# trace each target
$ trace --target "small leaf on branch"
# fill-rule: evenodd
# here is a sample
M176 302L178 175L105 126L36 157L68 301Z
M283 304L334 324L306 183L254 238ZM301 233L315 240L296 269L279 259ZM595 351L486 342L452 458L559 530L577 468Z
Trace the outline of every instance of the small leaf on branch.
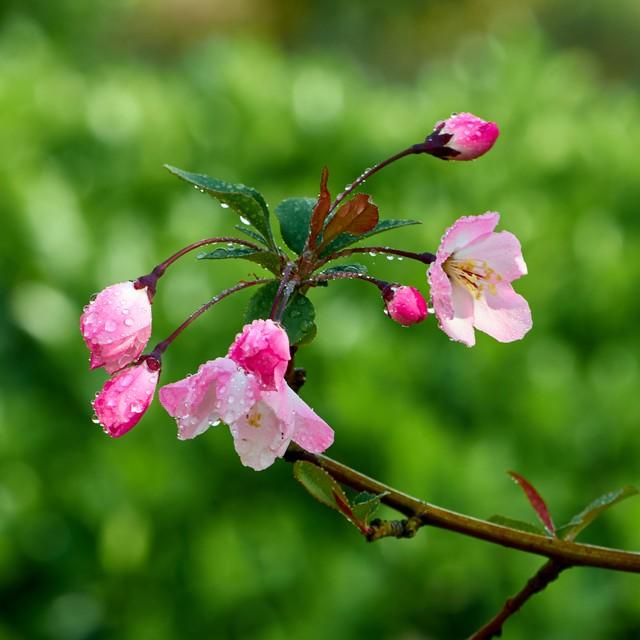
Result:
M280 228L283 239L286 245L293 251L298 254L302 254L309 233L310 223L316 200L312 198L293 197L285 199L276 207L275 212L280 224Z
M494 515L489 518L488 521L499 525L522 531L538 535L547 536L546 532L540 527L531 523L500 515Z
M251 238L264 245L269 246L268 242L265 239L261 234L253 230L245 225L234 225L234 228Z
M323 232L323 245L326 245L342 233L348 233L352 235L359 236L373 230L378 223L379 219L378 207L370 201L370 196L363 194L357 194L354 198L340 207L328 223Z
M298 461L294 463L293 475L315 499L329 507L338 511L343 512L339 505L340 504L349 506L349 501L341 486L330 474L320 467L308 461Z
M555 536L555 526L545 502L536 489L521 475L513 471L507 472L517 484L521 487L534 510L538 516L547 531L550 535Z
M366 492L363 492L356 495L352 500L352 510L353 516L362 522L363 524L368 526L372 518L378 510L382 498L389 494L387 492L379 494L374 494Z
M291 344L307 343L311 341L315 335L316 327L314 322L315 316L315 310L310 300L302 294L296 292L289 301L282 317L281 323L288 335ZM245 324L257 319L265 319L269 317L278 288L280 284L276 281L261 286L250 299L245 314Z
M592 502L579 513L573 517L569 523L560 527L561 535L563 539L572 541L592 522L603 512L609 508L622 501L639 493L638 489L633 486L626 486L615 491L604 494Z
M319 197L315 205L311 216L308 242L309 248L314 249L316 245L317 239L322 230L323 226L331 205L331 197L327 187L328 173L328 168L325 166L322 171Z
M411 225L421 224L421 221L411 220L397 220L389 219L380 221L372 230L366 233L358 235L353 235L349 233L343 233L339 235L332 241L321 251L320 256L324 257L332 253L340 250L365 238L398 228Z
M276 275L280 275L280 258L275 254L268 251L260 251L248 247L238 246L236 247L218 247L210 252L200 254L196 257L201 260L232 259L245 259L253 262L259 264Z
M348 264L340 265L331 267L319 273L326 275L343 273L354 274L360 274L362 275L367 274L368 270L366 266L362 264L356 263L352 263Z

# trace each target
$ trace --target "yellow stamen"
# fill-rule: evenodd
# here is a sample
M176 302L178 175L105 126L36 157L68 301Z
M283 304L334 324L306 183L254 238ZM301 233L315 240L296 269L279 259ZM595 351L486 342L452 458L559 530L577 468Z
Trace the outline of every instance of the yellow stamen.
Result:
M465 287L476 299L479 299L485 290L495 296L497 292L496 283L502 281L502 276L489 266L486 260L482 262L470 259L466 260L458 260L451 256L444 262L443 267L444 271L453 282Z

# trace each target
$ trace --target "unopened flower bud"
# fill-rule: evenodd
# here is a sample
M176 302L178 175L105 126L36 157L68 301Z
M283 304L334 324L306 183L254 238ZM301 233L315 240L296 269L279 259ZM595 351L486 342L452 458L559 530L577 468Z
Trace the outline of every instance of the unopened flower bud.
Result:
M491 149L499 134L499 129L496 123L485 121L470 113L457 113L445 120L436 123L433 133L428 136L423 145L419 145L425 152L445 160L472 160L484 154Z
M383 293L388 314L394 321L404 326L410 326L423 321L427 315L427 306L424 297L416 288L408 286L391 286Z

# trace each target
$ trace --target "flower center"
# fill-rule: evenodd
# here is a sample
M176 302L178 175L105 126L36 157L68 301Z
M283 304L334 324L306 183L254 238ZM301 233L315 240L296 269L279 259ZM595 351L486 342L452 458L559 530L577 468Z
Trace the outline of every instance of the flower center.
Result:
M261 423L262 415L257 409L253 409L250 413L247 418L247 423L251 426L255 428L259 428L263 425Z
M497 293L495 284L502 280L502 276L489 266L486 261L481 262L473 259L459 260L451 256L443 263L443 268L448 277L455 283L465 287L476 299L480 298L485 291L493 295Z

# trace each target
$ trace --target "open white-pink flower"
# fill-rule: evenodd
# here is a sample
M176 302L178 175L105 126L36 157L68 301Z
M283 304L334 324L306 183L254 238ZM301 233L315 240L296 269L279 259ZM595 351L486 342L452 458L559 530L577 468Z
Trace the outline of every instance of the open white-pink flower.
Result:
M86 306L80 320L81 333L91 353L90 365L92 369L103 366L111 374L136 360L142 353L150 337L152 317L150 300L146 288L136 288L133 282L123 282L109 286L102 290L90 304Z
M532 325L531 313L527 301L515 291L510 283L528 272L522 255L519 240L508 231L493 232L499 220L499 213L489 212L482 215L461 217L444 233L434 261L428 272L433 307L441 327L449 337L470 346L475 344L474 327L501 342L509 342L520 339L528 332Z

